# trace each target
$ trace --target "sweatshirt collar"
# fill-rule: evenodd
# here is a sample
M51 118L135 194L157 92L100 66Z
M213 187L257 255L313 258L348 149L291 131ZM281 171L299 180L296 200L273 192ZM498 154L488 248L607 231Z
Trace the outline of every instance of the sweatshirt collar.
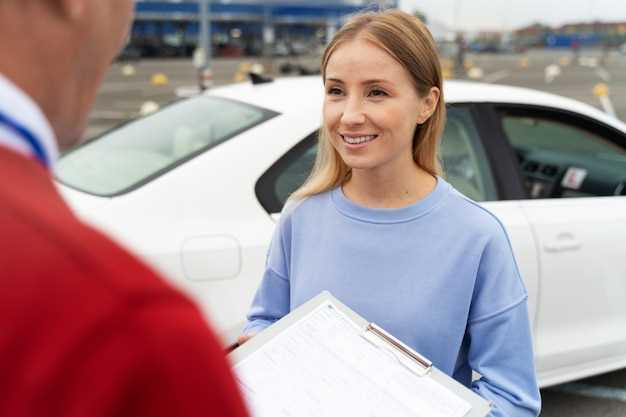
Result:
M58 156L58 148L53 131L47 119L36 102L8 78L0 74L0 145L8 148L25 156L38 159L51 170Z
M412 204L401 208L371 208L362 206L355 203L346 197L341 187L334 188L331 193L331 198L335 206L339 212L348 217L359 220L372 223L397 223L406 222L422 216L428 213L439 205L447 194L451 186L441 177L437 177L437 183L433 191L423 198Z

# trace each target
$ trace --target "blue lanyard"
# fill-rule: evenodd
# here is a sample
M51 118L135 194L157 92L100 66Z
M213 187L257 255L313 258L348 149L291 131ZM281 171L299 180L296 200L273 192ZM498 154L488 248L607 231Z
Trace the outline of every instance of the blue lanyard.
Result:
M24 126L16 122L1 112L0 113L0 123L14 132L24 141L28 144L37 159L47 167L51 165L47 154L44 148L35 135L31 133L31 131Z

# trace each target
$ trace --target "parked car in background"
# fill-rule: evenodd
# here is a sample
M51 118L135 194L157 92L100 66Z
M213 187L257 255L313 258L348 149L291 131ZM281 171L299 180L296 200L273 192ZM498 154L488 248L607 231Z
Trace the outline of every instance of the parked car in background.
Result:
M123 242L195 299L228 341L234 340L243 325L245 315L262 276L267 248L279 213L289 195L306 179L314 160L324 91L319 76L278 80L260 85L245 83L210 90L206 94L177 102L158 112L116 128L62 156L56 171L60 190L81 217ZM533 90L451 80L444 85L449 115L439 152L448 182L495 214L504 223L529 294L529 313L533 328L538 375L542 387L626 366L626 124L582 103Z
M141 49L135 46L128 44L123 48L117 56L115 60L122 61L136 61L142 59L142 53Z

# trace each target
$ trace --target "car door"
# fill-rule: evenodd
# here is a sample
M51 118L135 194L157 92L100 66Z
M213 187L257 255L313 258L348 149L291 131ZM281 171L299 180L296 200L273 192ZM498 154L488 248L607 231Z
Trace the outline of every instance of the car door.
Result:
M266 250L273 228L273 222L259 206L252 191L258 173L262 172L295 143L283 140L276 132L289 132L297 138L301 129L308 132L307 123L316 126L317 117L310 121L285 117L274 111L247 103L216 96L199 96L177 102L160 111L117 128L65 154L57 164L57 179L64 184L62 191L79 215L135 252L173 284L191 296L228 343L234 341L241 331L249 305L262 273Z
M444 177L457 189L474 200L481 202L489 210L497 216L504 225L511 239L513 250L529 294L529 308L531 321L535 314L535 303L538 285L538 269L535 244L527 219L513 198L520 195L512 190L511 182L519 181L519 178L510 178L517 175L517 170L511 169L512 163L503 154L501 141L484 134L489 129L480 116L481 108L469 104L449 106L447 121L440 148L440 157L445 173ZM290 194L298 188L306 179L313 165L317 150L317 132L312 132L309 136L294 147L271 167L257 182L256 193L261 205L276 218ZM514 156L511 151L509 158L514 162ZM504 150L511 150L504 146Z
M519 203L529 220L538 245L540 264L540 281L537 318L535 333L537 367L543 383L548 384L613 368L626 360L626 207L626 134L581 115L551 109L514 106L497 106L499 127L517 154L528 198Z

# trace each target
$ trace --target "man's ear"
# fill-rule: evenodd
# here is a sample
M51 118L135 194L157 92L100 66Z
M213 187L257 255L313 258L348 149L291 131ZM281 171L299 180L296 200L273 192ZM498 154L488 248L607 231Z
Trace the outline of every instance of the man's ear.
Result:
M436 87L432 87L429 91L427 95L422 98L422 107L418 117L417 123L422 124L426 122L435 111L441 95L440 90Z
M73 21L79 20L84 16L86 9L86 2L94 0L46 0L53 6L60 17ZM103 1L101 0L95 0L98 1Z

